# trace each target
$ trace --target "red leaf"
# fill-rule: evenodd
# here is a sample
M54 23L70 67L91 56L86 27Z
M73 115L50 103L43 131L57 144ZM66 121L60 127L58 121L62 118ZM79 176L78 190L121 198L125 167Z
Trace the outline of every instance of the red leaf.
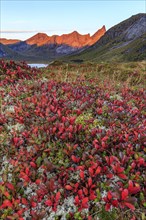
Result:
M102 138L102 142L103 140L104 142L108 140L108 138L110 137L106 136Z
M94 171L93 170L90 166L88 170L89 170L89 174L92 178L93 176Z
M88 179L88 186L90 187L92 184L92 178L90 176Z
M119 163L116 167L116 168L117 173L121 173L125 170L124 169L123 167L120 167Z
M55 133L57 129L58 128L54 127L53 127L52 131L54 135Z
M30 162L30 165L34 168L38 167L37 166L34 162Z
M105 156L105 159L108 165L112 164L110 162L110 160L108 156Z
M76 163L76 158L73 154L71 157L71 159L74 160L72 161Z
M76 182L74 186L76 190L77 188L78 190L79 185L78 181L77 184Z
M126 175L122 173L118 173L117 175L121 178L123 179L127 179L127 176Z
M78 163L80 160L80 158L78 158L73 155L72 154L71 159L74 161L72 162Z
M90 199L91 200L95 200L97 197L94 192L93 190L92 192L90 192L89 200Z
M3 193L8 199L10 196L10 195L8 191L6 191Z
M110 200L112 199L112 195L110 191L107 193L107 197L109 201Z
M83 208L87 208L88 206L87 202L88 204L88 197L86 197L82 199L82 206Z
M17 210L17 214L19 215L19 220L24 220L24 218L21 218L21 217L25 210L23 208L18 211Z
M30 168L26 167L25 172L28 176L29 174L29 169Z
M75 151L78 146L78 144L75 144L73 147L73 148ZM82 165L81 167L83 167Z
M129 180L128 182L129 188L133 188L133 184L132 180Z
M56 194L56 201L58 202L60 200L61 194L62 193L58 192Z
M108 211L109 211L110 207L111 207L111 205L107 203L105 206L105 210Z
M138 193L140 190L140 185L136 183L134 187L134 185L132 181L130 179L128 183L128 185L129 183L128 188L129 193L134 194Z
M80 170L84 171L85 168L83 164L82 166L78 166L77 165L76 170Z
M80 177L83 181L84 179L84 171L81 170L80 173Z
M22 204L27 205L28 203L26 199L24 198L22 198L21 202L22 200Z
M106 146L105 142L103 141L102 140L101 144L104 149Z
M87 195L88 195L88 189L84 187L83 190L84 194Z
M35 181L38 186L41 182L41 181L42 180L38 179Z
M124 189L121 194L121 198L122 200L126 200L128 196L128 190L126 189Z
M52 208L52 209L55 213L57 210L57 203L54 203L54 204Z
M73 132L73 126L71 125L70 124L67 130L71 133Z
M76 117L71 117L69 120L71 125L73 125L76 119Z
M35 208L37 205L37 203L33 201L31 203L31 207Z
M7 188L11 190L14 190L14 188L13 184L9 183L6 183Z
M20 172L20 177L23 179L27 182L29 182L29 180L30 180L28 176L24 174L22 176Z
M145 162L144 158L140 157L139 157L137 161L138 162L138 166L143 166L141 165L145 166Z
M81 188L79 191L78 189L78 194L81 199L83 196L83 192Z
M5 199L2 205L2 208L9 207L11 207L12 209L13 206L11 202L12 201L6 200Z
M97 111L97 112L100 116L102 113L102 108L98 108Z
M83 127L82 124L78 124L77 126L77 130L80 131L82 128Z
M52 206L52 201L50 200L46 200L45 203L46 205L51 206Z
M61 117L61 111L59 109L57 112L59 117Z
M130 204L132 203L124 202L125 205L132 210L136 210L135 209L134 205Z
M70 139L73 137L71 133L69 131L68 136Z
M106 177L110 179L113 178L113 174L111 173L109 173L105 176L108 176Z
M17 145L19 141L19 138L17 137L15 137L11 140L13 140L14 145Z
M80 201L78 196L75 196L75 202L78 206L80 203Z
M101 167L99 166L98 166L95 172L96 176L97 175L101 172Z
M61 119L61 120L63 123L66 122L66 119L63 115Z
M66 184L65 189L70 190L74 189L73 188L72 186L68 185L67 186Z
M82 113L80 109L76 109L77 116L78 115L80 115Z
M116 200L112 200L111 202L114 207L118 207L118 201Z

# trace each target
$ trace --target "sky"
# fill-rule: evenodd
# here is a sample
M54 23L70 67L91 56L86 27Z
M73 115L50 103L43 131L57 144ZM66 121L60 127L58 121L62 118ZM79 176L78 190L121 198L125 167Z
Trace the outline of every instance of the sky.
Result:
M105 25L107 30L113 26L126 19L136 14L141 13L146 13L146 5L145 0L84 0L73 0L57 0L52 1L50 0L0 0L0 38L15 39L25 40L39 32L43 32L50 36L55 34L59 35L73 32L75 30L82 34L93 34L100 28Z

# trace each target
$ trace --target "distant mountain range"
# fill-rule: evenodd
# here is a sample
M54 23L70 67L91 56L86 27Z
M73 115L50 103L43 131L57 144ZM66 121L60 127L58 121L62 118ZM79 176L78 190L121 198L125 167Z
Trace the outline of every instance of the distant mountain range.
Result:
M49 62L57 59L68 62L76 62L93 61L97 62L106 61L133 61L142 60L146 59L146 13L141 13L131 17L124 21L114 26L107 31L106 30L105 26L98 30L95 34L91 36L88 34L82 35L75 31L69 34L64 34L60 36L57 35L49 36L44 33L39 33L33 36L25 41L15 40L0 39L0 58L9 59L19 60L23 60L31 62Z
M92 45L96 42L104 35L106 31L105 26L102 27L102 28L97 31L94 35L90 36L90 34L82 35L80 34L76 31L73 32L68 34L64 34L60 36L56 35L50 36L44 33L39 33L33 36L25 41L15 40L10 40L2 38L0 40L1 45L0 46L0 57L11 59L20 60L24 59L25 60L43 60L47 61L55 59L63 55L67 55L72 53L73 52L81 51L82 50Z
M10 39L0 38L0 43L1 43L5 45L14 44L20 42L20 40L14 39Z

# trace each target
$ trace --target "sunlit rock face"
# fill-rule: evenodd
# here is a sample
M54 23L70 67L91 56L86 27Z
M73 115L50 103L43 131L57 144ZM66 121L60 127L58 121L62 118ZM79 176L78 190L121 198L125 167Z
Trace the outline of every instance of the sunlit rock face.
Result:
M0 43L4 44L5 45L13 44L16 43L20 42L20 40L14 39L12 39L0 38Z
M93 44L103 36L106 31L106 29L104 25L102 28L97 31L94 35L90 36L90 34L81 35L81 34L76 31L72 31L74 32L68 34L64 34L60 36L57 35L49 36L48 35L43 33L39 33L35 35L27 40L26 39L26 43L31 45L36 44L37 46L41 46L46 44L50 45L48 44L67 45L73 47L80 48L86 46L92 45Z

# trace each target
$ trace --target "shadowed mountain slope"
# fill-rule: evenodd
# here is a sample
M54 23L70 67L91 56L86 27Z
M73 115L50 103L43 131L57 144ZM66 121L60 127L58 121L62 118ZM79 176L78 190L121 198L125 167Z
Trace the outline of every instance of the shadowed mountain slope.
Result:
M33 36L25 41L17 41L13 43L9 40L3 39L2 38L0 42L3 44L3 49L2 49L2 45L0 49L4 52L1 52L1 57L10 59L8 58L13 57L14 61L15 60L21 59L23 56L23 59L28 60L28 56L30 59L30 61L36 59L36 58L41 61L50 61L57 58L61 57L61 56L70 54L74 52L81 51L93 44L100 39L101 35L102 37L106 31L105 26L104 26L96 32L93 36L90 36L90 34L82 35L80 34L76 31L73 32L68 34L64 34L60 36L56 35L50 36L44 33L39 33ZM9 53L5 46L10 49ZM5 50L6 48L7 52ZM14 53L11 52L13 51Z
M133 16L109 29L96 43L82 52L77 54L77 55L70 56L66 59L69 60L85 60L85 61L89 60L98 62L105 61L131 61L142 60L146 58L146 14L141 13Z

